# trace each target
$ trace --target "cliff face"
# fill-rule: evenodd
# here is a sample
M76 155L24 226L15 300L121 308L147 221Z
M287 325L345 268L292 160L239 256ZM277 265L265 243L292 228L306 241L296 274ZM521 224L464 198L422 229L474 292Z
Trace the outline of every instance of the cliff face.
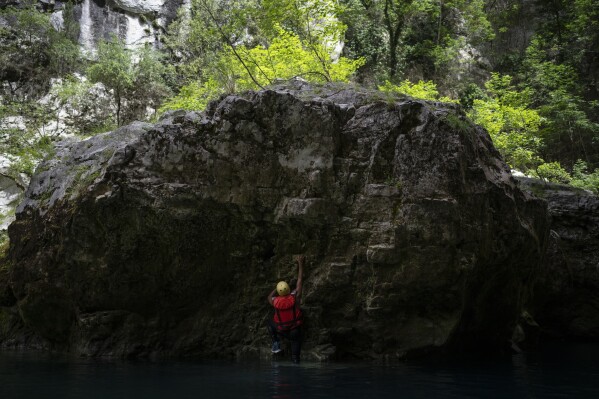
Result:
M143 356L152 355L225 356L270 356L265 320L272 315L265 297L280 279L292 279L296 273L290 255L303 252L308 256L303 304L306 316L304 358L398 358L410 353L446 347L483 346L491 350L505 345L511 337L539 265L548 229L545 204L521 192L486 134L449 105L402 99L391 99L338 87L312 88L299 84L224 98L212 104L205 113L175 112L154 125L138 123L77 143L63 143L35 175L10 229L9 263L0 274L0 341L2 345L52 347L87 355Z
M599 336L599 198L585 191L561 185L543 183L535 180L521 179L523 188L546 200L551 220L550 228L551 232L547 253L540 272L538 281L535 285L532 311L543 332L550 336L574 339L596 340Z
M134 47L147 43L158 45L160 37L166 28L177 16L177 10L185 4L189 5L191 0L81 0L74 8L73 18L77 21L80 27L79 41L87 51L93 51L101 39L109 40L115 34L129 46ZM58 6L55 13L58 21L65 17Z
M89 53L93 52L101 39L110 40L114 34L131 47L147 44L159 45L160 37L170 23L177 17L177 13L180 7L188 8L192 0L77 0L73 1L72 15L64 15L66 1L54 0L37 0L37 7L41 10L52 13L51 19L56 28L62 25L66 17L72 19L80 26L79 41L83 48ZM19 0L6 1L0 0L0 8L11 6L20 7L30 3Z

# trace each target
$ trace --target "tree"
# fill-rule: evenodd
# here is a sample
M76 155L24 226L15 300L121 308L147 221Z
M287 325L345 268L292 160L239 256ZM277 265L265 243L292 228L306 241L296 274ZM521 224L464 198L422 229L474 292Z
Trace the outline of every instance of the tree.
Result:
M116 125L114 121L115 107L111 98L106 95L105 88L100 84L94 84L83 77L79 76L66 76L59 84L55 84L50 93L52 100L57 106L55 112L65 126L66 130L77 135L86 136L93 135L99 132L105 132L113 129Z
M31 4L21 9L10 7L0 11L0 17L6 22L0 26L0 81L7 82L0 90L3 97L11 101L17 101L36 98L44 95L48 88L51 79L75 70L80 64L80 56L77 44L62 31L58 31L54 29L47 14L37 11Z
M50 55L51 69L55 71L58 76L64 76L81 69L83 64L83 59L80 50L78 39L80 28L75 18L75 13L73 3L70 1L64 4L64 8L62 13L63 17L63 25L55 31L50 31L56 36L55 45L50 48Z
M312 53L314 59L320 64L319 70L325 77L327 81L336 80L330 73L330 68L334 65L333 60L335 49L343 38L346 27L338 17L342 9L336 0L263 0L257 14L258 25L264 33L266 38L270 41L280 37L283 31L298 37L303 48Z
M341 57L335 62L329 57L325 60L316 55L316 53L324 54L324 50L314 45L312 49L306 48L298 36L279 27L279 36L275 37L267 48L260 45L250 48L243 46L235 46L236 55L230 50L224 50L221 54L218 62L214 63L206 80L193 82L183 87L178 95L166 102L163 110L180 108L189 109L203 109L209 100L224 92L234 92L244 90L256 89L273 83L277 79L289 79L295 77L300 77L313 82L342 81L348 81L350 77L361 64L363 60L351 60Z
M73 72L82 64L76 41L63 30L56 30L52 25L48 14L38 11L33 2L23 4L22 8L8 7L0 11L0 100L0 153L10 160L10 166L2 173L6 177L10 177L19 185L23 185L21 175L31 176L37 163L51 150L53 140L56 132L46 132L45 127L53 116L53 104L49 101L41 101L46 95L53 79L61 77L65 73ZM67 24L73 20L66 18Z
M578 160L574 165L572 173L572 179L570 183L576 187L587 189L592 191L596 194L599 194L599 169L595 169L593 172L589 172L587 164L584 161Z
M539 133L542 119L538 112L529 108L530 96L530 91L518 91L512 84L512 77L508 75L501 75L494 73L491 78L485 85L487 92L487 99L474 99L472 108L468 115L476 123L481 125L489 132L494 144L511 167L523 171L536 168L544 162L538 154L543 141Z
M387 32L388 38L388 53L389 51L388 64L389 76L392 80L398 72L398 49L408 21L412 14L419 10L419 7L414 7L414 0L384 0L382 5L383 11L383 22ZM429 1L424 1L422 6L426 7ZM365 6L369 2L364 2Z
M463 73L466 50L472 51L473 47L490 40L493 36L491 26L484 11L484 1L480 0L344 0L345 7L342 18L349 27L346 42L348 52L363 55L366 59L367 68L379 74L379 82L386 79L396 82L401 78L432 80L445 86L444 91L449 92L448 88L464 81L455 77L467 75ZM386 66L386 76L382 76L380 66L383 62ZM456 93L460 90L454 87L452 91ZM385 44L386 49L381 48L381 43ZM444 80L449 80L446 85Z
M95 62L87 68L87 75L91 82L98 82L103 84L107 90L111 91L116 107L116 120L117 126L121 126L121 112L126 93L132 86L134 82L131 51L126 48L124 43L114 37L109 41L102 41L99 43Z
M224 4L208 0L196 0L193 17L203 22L202 24L190 23L194 28L186 38L187 43L196 44L201 47L186 54L205 54L196 65L203 64L198 74L181 88L180 93L165 104L164 109L183 108L203 108L210 97L220 93L262 88L278 79L298 77L315 82L346 81L364 61L340 57L333 52L341 37L345 26L336 19L336 1L301 1L289 0L253 2L249 1L226 1L227 13L219 13ZM208 36L220 41L221 46L206 46ZM195 63L192 58L187 63Z
M382 23L382 11L379 7L375 7L373 1L343 0L343 8L339 17L347 27L344 37L344 43L343 54L349 58L364 58L365 65L357 71L357 80L362 83L373 85L377 84L388 79L388 55L387 32Z
M150 46L145 46L134 52L136 61L133 63L132 74L133 83L126 91L127 105L125 114L123 118L124 122L126 123L136 120L142 120L146 118L148 109L152 109L155 115L164 100L172 94L171 88L166 84L173 72L173 68L165 63L162 54L154 50Z
M594 101L585 101L582 95L584 90L581 83L583 79L569 62L559 62L557 56L551 56L544 47L544 42L542 38L534 37L526 53L526 57L523 62L519 78L521 87L531 92L531 103L545 119L541 128L544 138L544 157L549 160L558 160L571 168L578 159L583 159L594 167L599 165L599 150L596 145L599 140L599 124L591 119L593 115L598 115L599 107Z
M99 43L95 62L87 68L87 76L92 83L98 82L103 84L106 90L110 92L116 107L116 125L120 126L136 119L145 119L146 108L150 107L156 110L170 93L165 77L170 72L170 68L163 63L161 56L149 47L144 47L135 51L128 49L122 41L114 37L110 40Z

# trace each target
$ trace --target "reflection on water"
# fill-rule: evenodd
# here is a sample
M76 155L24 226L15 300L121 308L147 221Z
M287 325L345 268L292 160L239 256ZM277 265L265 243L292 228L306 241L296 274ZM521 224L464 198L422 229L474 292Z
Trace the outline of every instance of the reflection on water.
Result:
M449 360L441 362L422 361L383 366L364 363L340 364L321 364L305 362L296 366L288 362L166 362L162 363L105 361L69 358L55 355L24 353L0 353L0 399L55 398L275 398L279 399L320 398L373 398L379 396L395 398L594 398L599 397L599 345L581 345L555 346L535 354L515 355L510 359L496 360Z

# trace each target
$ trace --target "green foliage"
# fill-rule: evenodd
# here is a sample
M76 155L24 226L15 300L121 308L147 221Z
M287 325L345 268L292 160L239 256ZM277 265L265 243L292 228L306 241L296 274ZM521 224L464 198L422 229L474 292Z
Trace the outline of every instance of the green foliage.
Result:
M339 15L339 17L347 27L345 34L344 53L348 58L363 58L365 62L364 66L357 71L357 81L372 84L383 81L388 77L387 58L388 54L387 35L384 25L374 22L381 20L382 16L379 8L375 7L373 3L363 2L356 0L346 0L341 2L343 7Z
M280 28L296 35L307 47L315 51L324 50L319 56L324 59L329 58L330 54L337 42L343 39L343 35L347 27L337 16L343 10L338 2L333 0L262 0L256 11L260 28L267 38L274 38L280 36Z
M540 4L539 12L552 17L541 24L527 49L522 63L519 77L521 86L530 89L532 104L544 118L545 122L541 128L544 141L543 151L547 158L557 160L571 167L581 157L594 166L599 165L599 149L596 145L599 140L599 125L597 119L599 108L591 99L596 99L596 85L590 78L589 71L599 69L599 59L590 56L590 47L599 45L599 33L591 28L599 23L599 1L592 0L570 2L558 1L553 4Z
M370 1L347 0L343 2L349 11L343 14L343 18L348 25L354 25L360 27L356 34L348 37L348 46L352 48L373 49L372 53L366 54L367 59L385 64L385 74L387 79L392 79L402 71L404 64L402 44L409 29L409 23L412 17L427 10L430 1L396 0ZM384 38L384 50L376 45L372 46L364 42L364 38Z
M559 162L551 162L549 163L544 163L540 165L536 168L536 176L542 179L554 182L567 184L573 179L568 172L562 168Z
M572 175L572 179L570 183L573 186L585 189L590 190L596 194L599 194L599 169L596 169L592 172L588 172L588 168L586 162L579 160L574 164Z
M260 47L269 48L280 39L282 30L300 39L303 48L313 53L313 57L321 63L321 73L327 74L333 49L342 38L345 27L336 17L339 8L336 0L307 0L303 1L289 0L265 0L261 1L245 0L194 0L192 4L191 17L181 13L178 22L172 25L166 39L166 43L178 71L184 79L207 81L215 68L215 64L221 63L224 51L233 51L234 58L243 63L253 61L247 59L247 51Z
M126 91L127 105L123 120L126 122L145 119L148 107L154 110L154 116L166 98L172 95L172 91L167 83L174 72L172 67L164 63L164 57L159 53L149 47L144 47L134 52L136 60L133 64L132 74L133 82L133 87Z
M543 162L539 154L539 150L542 144L542 139L539 132L542 119L538 112L527 107L529 94L527 91L518 91L511 84L512 78L508 75L493 74L491 79L485 85L488 97L484 99L474 99L471 111L467 114L474 122L482 126L489 132L494 144L509 165L513 168L524 171L535 168Z
M449 102L457 102L457 101L447 97L440 97L435 83L431 81L420 81L417 83L412 83L408 80L405 80L398 85L395 85L388 81L386 81L384 85L377 87L381 91L407 95L419 99L434 101Z
M332 81L347 82L356 69L364 62L360 59L352 60L342 57L334 61L328 53L325 44L317 43L312 43L307 47L296 34L280 28L277 35L267 47L259 45L250 49L239 45L238 50L242 59L238 59L230 52L225 56L230 69L226 75L239 76L236 83L240 89L257 89L257 82L261 87L270 84L276 79L289 79L295 77L300 77L310 81L319 82ZM253 75L254 79L250 78L249 74Z
M24 174L28 176L32 176L39 161L43 159L53 152L53 143L49 137L45 136L36 140L30 141L21 145L21 146L14 154L14 160L8 169L9 173L10 174L16 177L20 174Z
M114 37L109 41L99 42L96 60L87 70L87 75L90 81L102 83L111 94L116 108L116 122L117 126L145 117L146 107L158 109L164 99L170 94L170 90L167 86L165 76L171 70L162 61L159 55L149 48L142 48L134 53L125 47L124 43Z
M376 74L375 81L393 80L401 76L414 80L433 80L438 83L449 81L446 87L453 86L452 90L442 91L456 93L462 90L457 84L463 85L463 79L457 80L456 76L464 76L463 72L475 59L467 60L462 54L467 53L472 47L491 40L494 35L490 22L485 11L485 2L481 0L426 0L422 1L404 0L382 0L378 1L344 0L345 7L340 16L348 26L346 37L346 47L350 53L365 57L367 69ZM383 73L382 64L386 67Z
M71 37L64 31L55 31L50 22L49 15L37 11L31 2L23 8L8 7L0 11L0 18L3 22L0 26L0 119L0 151L13 161L8 173L18 182L20 173L31 175L35 166L48 150L51 139L43 129L53 116L52 103L37 101L46 93L52 79L64 73L77 69L80 65L80 56L76 38ZM67 24L72 20L65 18Z
M363 63L363 59L351 60L344 57L334 60L328 54L326 59L322 58L326 51L326 44L313 43L307 47L296 34L279 27L274 27L278 34L271 41L268 47L261 45L249 48L244 45L239 45L229 49L225 48L220 54L218 60L214 63L203 81L195 81L183 87L178 95L166 102L162 110L182 108L187 109L203 109L209 100L225 92L234 92L244 90L257 89L273 83L277 79L289 79L295 77L300 77L306 80L316 82L334 81L347 82L359 66Z
M117 125L121 126L121 111L126 91L132 88L134 80L132 67L133 65L131 52L114 36L110 41L103 41L99 43L97 53L97 58L95 63L88 67L87 71L87 75L91 82L98 82L103 84L107 89L111 91L117 108L116 115Z
M491 79L485 83L485 87L489 95L497 100L500 105L515 107L527 107L530 102L530 89L519 91L512 84L512 77L509 75L501 75L497 73L491 73Z
M9 245L9 239L8 235L6 231L0 231L0 267L6 267L5 258L8 253ZM0 214L0 222L2 219L2 214Z
M471 44L475 45L488 42L496 37L491 23L488 14L485 9L486 5L484 0L459 0L454 2L449 1L445 4L452 5L457 9L460 10L460 15L464 18L464 22L463 26L458 25L455 29L457 29L458 33L466 37Z
M15 162L10 165L9 173L15 177L22 173L32 177L36 165L39 160L43 158L43 153L34 147L27 147L29 148L22 149L19 153L15 154L17 157ZM31 151L30 148L34 148Z
M71 1L64 4L64 8L62 13L63 17L63 25L62 29L57 31L53 29L49 32L53 37L53 45L48 49L50 56L50 69L56 71L56 76L62 76L80 70L83 64L83 61L78 41L80 26L75 20L74 7Z
M554 181L567 181L569 172L572 183L592 187L599 165L599 92L594 71L599 70L599 0L545 1L420 0L192 0L191 11L179 10L179 18L167 28L162 52L146 48L132 51L115 38L99 45L96 61L82 60L77 42L79 31L72 2L63 7L64 27L58 31L52 28L48 14L36 10L33 1L21 9L7 7L0 11L0 142L0 150L15 162L11 173L30 173L54 138L43 129L60 115L70 131L84 135L106 131L134 120L154 117L157 109L203 109L208 101L224 93L264 87L280 79L298 77L314 82L357 80L390 93L399 93L431 101L454 101L447 97L458 98L470 117L488 130L495 144L511 167ZM88 76L74 78L81 71Z
M467 110L470 110L473 106L475 100L481 100L486 98L486 95L482 89L477 85L473 83L468 84L460 94L459 99L460 104Z
M13 90L1 93L5 96L9 95L12 101L17 94L29 98L45 94L43 90L51 78L75 70L80 64L79 48L76 42L62 31L56 31L52 26L48 15L37 11L31 4L23 8L8 7L0 11L0 17L6 22L0 25L0 80L14 82L19 89L18 93Z
M591 120L590 116L599 110L580 96L579 78L574 69L569 65L546 61L541 61L541 56L536 48L537 44L534 41L529 50L528 57L525 64L526 70L525 75L526 79L525 84L532 94L533 103L538 107L539 114L544 117L545 122L542 128L545 144L544 152L553 159L560 159L567 163L572 165L576 159L582 156L594 163L599 162L599 154L597 150L593 150L595 141L599 138L599 124Z
M87 80L71 75L64 78L60 84L55 84L50 93L51 99L52 97L57 105L56 112L60 112L62 120L71 132L83 136L87 136L116 129L116 123L114 123L113 112L110 101L99 88Z
M179 8L178 18L169 25L167 33L163 38L167 56L166 62L176 68L178 76L173 86L180 86L180 82L185 82L191 79L196 79L203 75L203 71L212 61L217 53L221 51L224 45L222 39L211 23L207 14L197 10L197 2L193 1L194 8L192 9L193 19L183 8Z
M52 148L52 137L44 134L46 133L39 127L48 121L47 109L44 105L31 102L21 102L17 103L0 104L0 152L12 162L5 173L17 183L21 181L20 174L31 176L37 164ZM26 114L30 117L28 119L14 115Z
M164 112L170 110L184 109L187 110L202 110L207 106L208 102L216 98L223 93L223 89L219 82L212 78L210 78L204 83L197 81L191 82L190 84L183 86L177 95L169 99L165 102L159 112Z

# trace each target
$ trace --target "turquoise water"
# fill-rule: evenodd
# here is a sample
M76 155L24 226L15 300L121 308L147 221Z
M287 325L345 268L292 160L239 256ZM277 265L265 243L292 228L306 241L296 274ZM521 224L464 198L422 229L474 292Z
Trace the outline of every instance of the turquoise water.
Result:
M554 398L599 398L599 345L581 344L567 346L555 345L533 354L516 355L502 359L481 359L433 361L425 360L385 366L366 363L334 363L322 364L305 362L297 366L288 361L270 362L228 362L224 361L146 362L101 361L43 354L0 352L0 399L55 398L303 398Z

